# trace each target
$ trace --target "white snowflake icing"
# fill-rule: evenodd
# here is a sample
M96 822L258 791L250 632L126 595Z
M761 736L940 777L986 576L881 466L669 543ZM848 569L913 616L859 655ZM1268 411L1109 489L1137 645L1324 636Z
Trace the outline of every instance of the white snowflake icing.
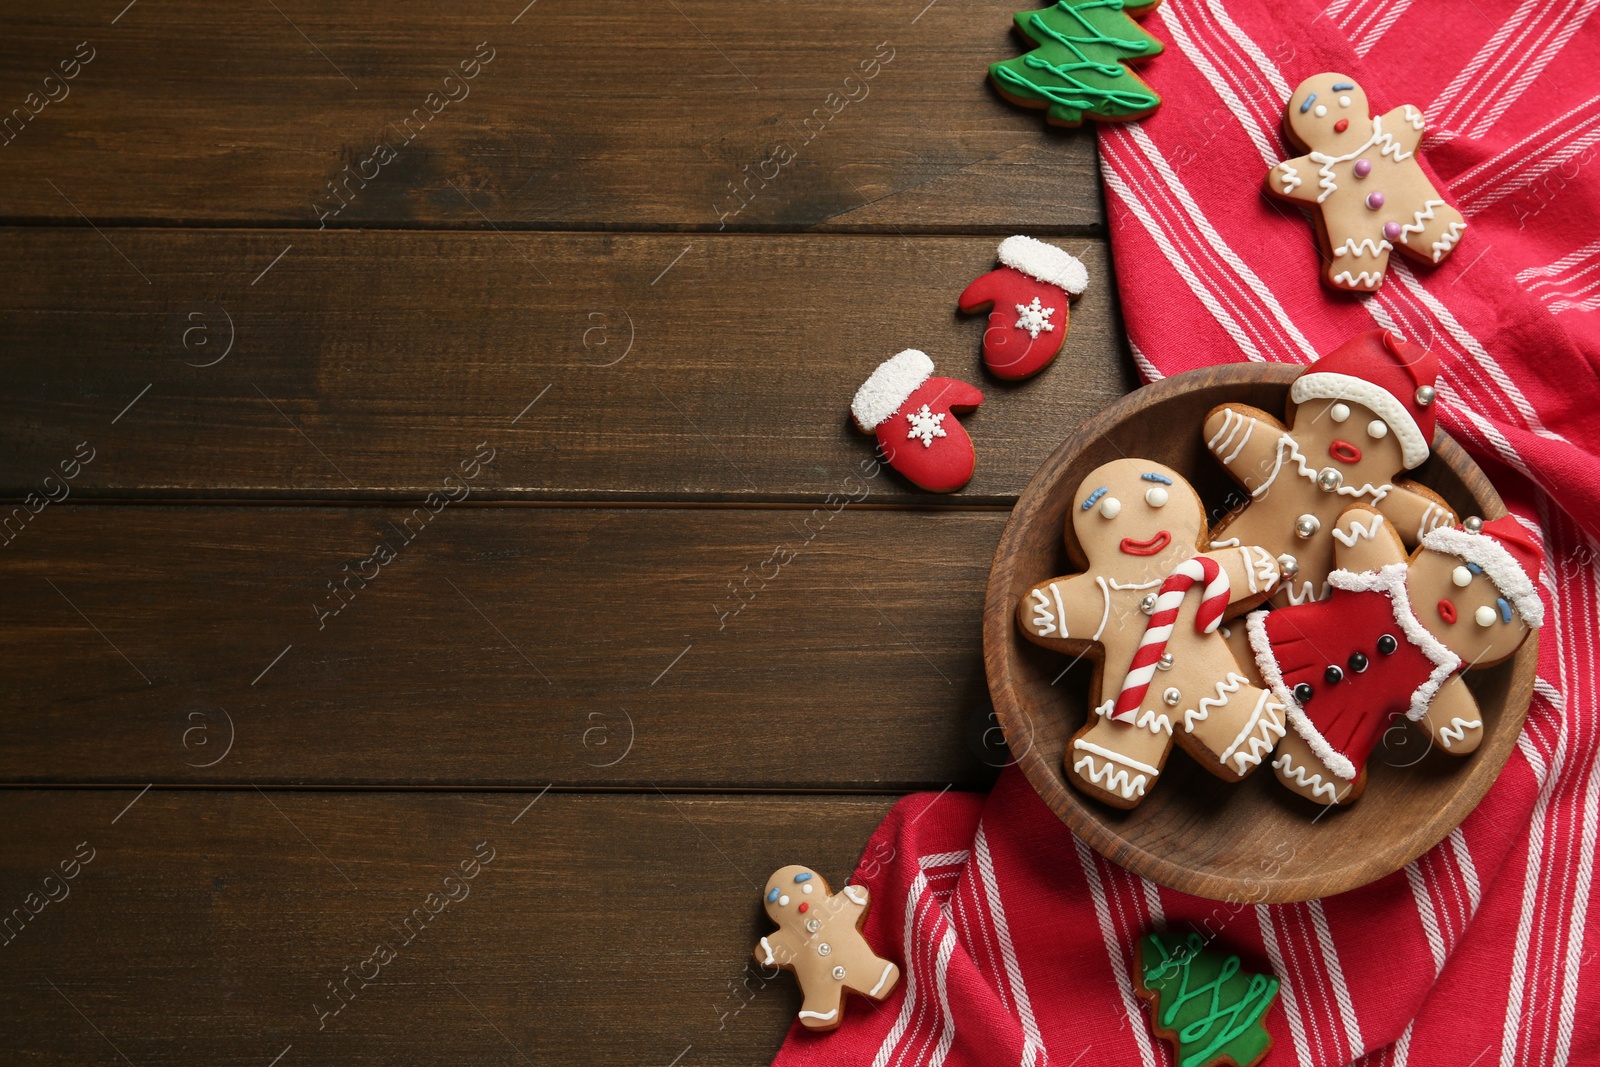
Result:
M947 437L946 431L939 425L945 417L945 413L933 414L928 404L923 404L920 411L907 413L906 417L912 425L908 435L908 439L920 438L925 447L931 447L933 437Z
M1036 296L1029 305L1015 305L1019 316L1015 328L1026 330L1032 338L1037 338L1040 332L1053 332L1054 326L1048 320L1055 312L1055 308L1042 306L1040 298Z

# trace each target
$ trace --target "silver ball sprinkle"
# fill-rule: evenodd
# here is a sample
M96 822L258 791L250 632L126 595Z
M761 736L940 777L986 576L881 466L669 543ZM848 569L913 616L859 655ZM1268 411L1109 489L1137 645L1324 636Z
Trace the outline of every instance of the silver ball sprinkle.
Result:
M1180 690L1175 687L1168 687L1163 694L1163 702L1169 706L1177 706L1180 702L1182 698Z
M1302 539L1307 539L1314 535L1320 528L1320 521L1316 516L1309 514L1302 514L1296 521L1294 528L1296 536Z
M1139 605L1141 612L1147 615L1153 614L1155 610L1158 598L1157 593L1149 593L1142 598Z
M1318 473L1316 479L1317 486L1324 492L1333 492L1339 489L1343 484L1344 479L1342 473L1331 467L1324 467Z
M1157 663L1158 669L1165 671L1172 669L1175 661L1172 652L1165 652L1160 657Z
M1281 575L1286 578L1292 578L1298 574L1299 568L1298 561L1293 555L1285 553L1279 556L1277 560Z
M814 933L820 930L822 924L820 919L816 918L812 918L806 922L806 929L810 932Z
M824 956L831 954L831 944L824 942L817 944L817 951L819 955Z
M1422 385L1416 391L1415 396L1415 400L1418 405L1423 407L1427 407L1433 403L1436 397L1436 391L1434 387L1426 385Z
M836 966L832 971L833 978L837 980L843 980L846 975L846 969L842 966Z
M1463 525L1464 529L1468 532L1476 534L1481 532L1483 525L1483 521L1481 517L1475 516L1469 516L1464 520Z

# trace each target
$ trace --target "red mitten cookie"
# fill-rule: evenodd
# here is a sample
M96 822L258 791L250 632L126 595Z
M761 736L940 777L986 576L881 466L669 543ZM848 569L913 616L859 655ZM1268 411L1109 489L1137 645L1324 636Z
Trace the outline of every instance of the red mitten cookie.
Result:
M997 257L1002 266L976 279L958 298L959 309L967 313L990 312L983 343L984 365L998 377L1015 380L1029 377L1045 368L1061 350L1068 329L1069 299L1082 293L1088 284L1087 270L1079 260L1053 245L1024 236L1012 236L1000 243Z
M954 492L970 481L976 464L972 442L955 416L974 410L984 399L980 389L953 379L932 376L934 362L922 351L909 348L881 364L858 390L850 408L856 424L863 432L876 433L883 459L919 487L934 492Z

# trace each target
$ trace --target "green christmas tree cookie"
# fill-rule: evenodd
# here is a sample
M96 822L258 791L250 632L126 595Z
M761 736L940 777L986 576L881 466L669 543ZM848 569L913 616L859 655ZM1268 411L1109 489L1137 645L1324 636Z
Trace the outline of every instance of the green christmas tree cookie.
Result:
M1141 939L1137 992L1150 1002L1153 1032L1174 1045L1178 1067L1205 1067L1225 1063L1251 1067L1264 1059L1273 1042L1262 1021L1276 997L1280 985L1278 978L1242 971L1239 957L1203 951L1204 940L1196 933L1187 935L1151 934Z
M1019 106L1045 110L1049 124L1077 127L1086 117L1100 121L1125 121L1142 117L1155 110L1161 99L1123 64L1145 60L1163 51L1161 43L1138 26L1129 14L1145 14L1157 7L1161 0L1061 0L1047 8L1015 14L1016 29L1036 47L1023 56L990 66L990 80L1002 97Z

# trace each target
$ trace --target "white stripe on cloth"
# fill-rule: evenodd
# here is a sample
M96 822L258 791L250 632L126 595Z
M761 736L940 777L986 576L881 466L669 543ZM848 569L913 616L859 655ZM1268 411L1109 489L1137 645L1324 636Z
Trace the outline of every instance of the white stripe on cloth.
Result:
M1302 1009L1309 1036L1322 1062L1332 1064L1349 1059L1340 1055L1342 1048L1336 1007L1326 973L1320 960L1314 934L1310 928L1306 905L1299 903L1278 906L1277 919L1282 934L1281 942L1292 972L1296 974L1300 992Z
M1383 14L1359 40L1353 39L1354 49L1357 55L1364 58L1411 5L1412 0L1395 0L1385 8L1381 8Z
M984 895L983 904L998 939L1005 970L1005 977L1015 1003L1025 1038L1024 1067L1035 1062L1035 1054L1043 1056L1045 1050L1041 1034L1021 972L995 873L984 827L980 821L975 840L974 851Z
M1280 998L1283 1003L1300 1067L1316 1067L1310 1047L1297 993L1298 981L1291 979L1272 919L1271 905L1256 905L1256 912L1265 950L1273 971L1280 981Z
M1457 75L1426 111L1426 119L1436 139L1447 140L1464 131L1484 99L1492 95L1505 76L1497 70L1502 60L1520 57L1524 53L1526 41L1559 24L1554 5L1547 0L1523 0L1522 4Z
M955 1018L950 1006L947 985L948 965L956 944L956 935L953 927L947 926L939 945L935 967L935 985L943 1020L943 1028L936 1046L931 1057L924 1061L928 1067L941 1067L949 1052L955 1038Z
M1313 925L1335 1001L1347 1044L1346 1061L1353 1059L1363 1053L1364 1043L1349 990L1329 927L1322 901L1314 898L1305 904Z
M946 931L940 942L941 953L947 937L953 950L954 938L942 903L931 887L928 872L938 868L958 867L966 862L970 853L964 850L925 855L919 858L919 871L908 888L902 942L905 953L906 994L899 1014L873 1060L873 1067L886 1067L901 1060L919 1041L925 1045L933 1041L932 1026L938 1024L940 1006L919 995L927 962L917 963L917 949L921 946L924 954L933 929L942 924ZM944 1006L944 1015L949 1018L947 1001L943 992L944 975L937 958L933 962L936 992ZM926 1038L920 1038L925 1028L929 1031Z
M1114 927L1105 889L1092 852L1087 844L1074 835L1072 840L1090 892L1097 920L1108 955L1113 978L1121 998L1131 1032L1135 1039L1143 1067L1155 1067L1156 1060L1148 1027L1134 991L1123 944Z
M1566 142L1557 148L1526 157L1512 179L1488 188L1484 194L1459 207L1466 217L1475 217L1501 201L1533 185L1548 174L1566 166L1568 162L1586 153L1600 138L1600 115L1586 118L1580 127L1565 132ZM1552 197L1565 188L1566 181L1550 193Z
M1593 13L1600 0L1582 0L1575 5L1561 12L1554 21L1545 23L1530 56L1519 55L1514 69L1517 74L1516 80L1507 85L1502 82L1496 84L1479 99L1470 119L1461 123L1468 136L1482 137L1489 129L1540 75Z
M1475 916L1481 902L1481 889L1475 866L1462 829L1459 826L1452 830L1448 838L1465 886L1469 902L1468 921Z
M1442 971L1446 958L1446 949L1431 895L1419 867L1419 861L1413 861L1405 866L1404 873L1415 902L1421 923L1434 963L1436 977Z
M1263 102L1242 83L1243 71L1249 69L1237 62L1229 63L1227 56L1219 56L1220 69L1198 43L1204 32L1197 25L1192 35L1186 6L1169 4L1165 16L1165 25L1179 49L1206 78L1228 109L1238 120L1268 168L1276 166L1282 157L1282 144L1271 131L1272 123L1262 121L1259 109ZM1273 103L1268 116L1281 111L1281 103Z
M1589 272L1600 269L1600 241L1596 241L1566 255L1560 259L1541 267L1530 267L1518 273L1516 277L1530 292L1545 286L1568 285ZM1572 273L1574 268L1581 265L1582 269Z
M1153 931L1158 932L1166 932L1166 920L1163 907L1160 899L1159 888L1154 882L1142 877L1138 879L1142 885L1146 904L1150 917L1150 924Z
M1479 212L1506 196L1519 191L1531 183L1534 177L1512 177L1543 162L1554 146L1582 133L1600 120L1600 96L1596 96L1572 108L1498 154L1475 165L1455 177L1449 184L1458 207L1468 216Z

